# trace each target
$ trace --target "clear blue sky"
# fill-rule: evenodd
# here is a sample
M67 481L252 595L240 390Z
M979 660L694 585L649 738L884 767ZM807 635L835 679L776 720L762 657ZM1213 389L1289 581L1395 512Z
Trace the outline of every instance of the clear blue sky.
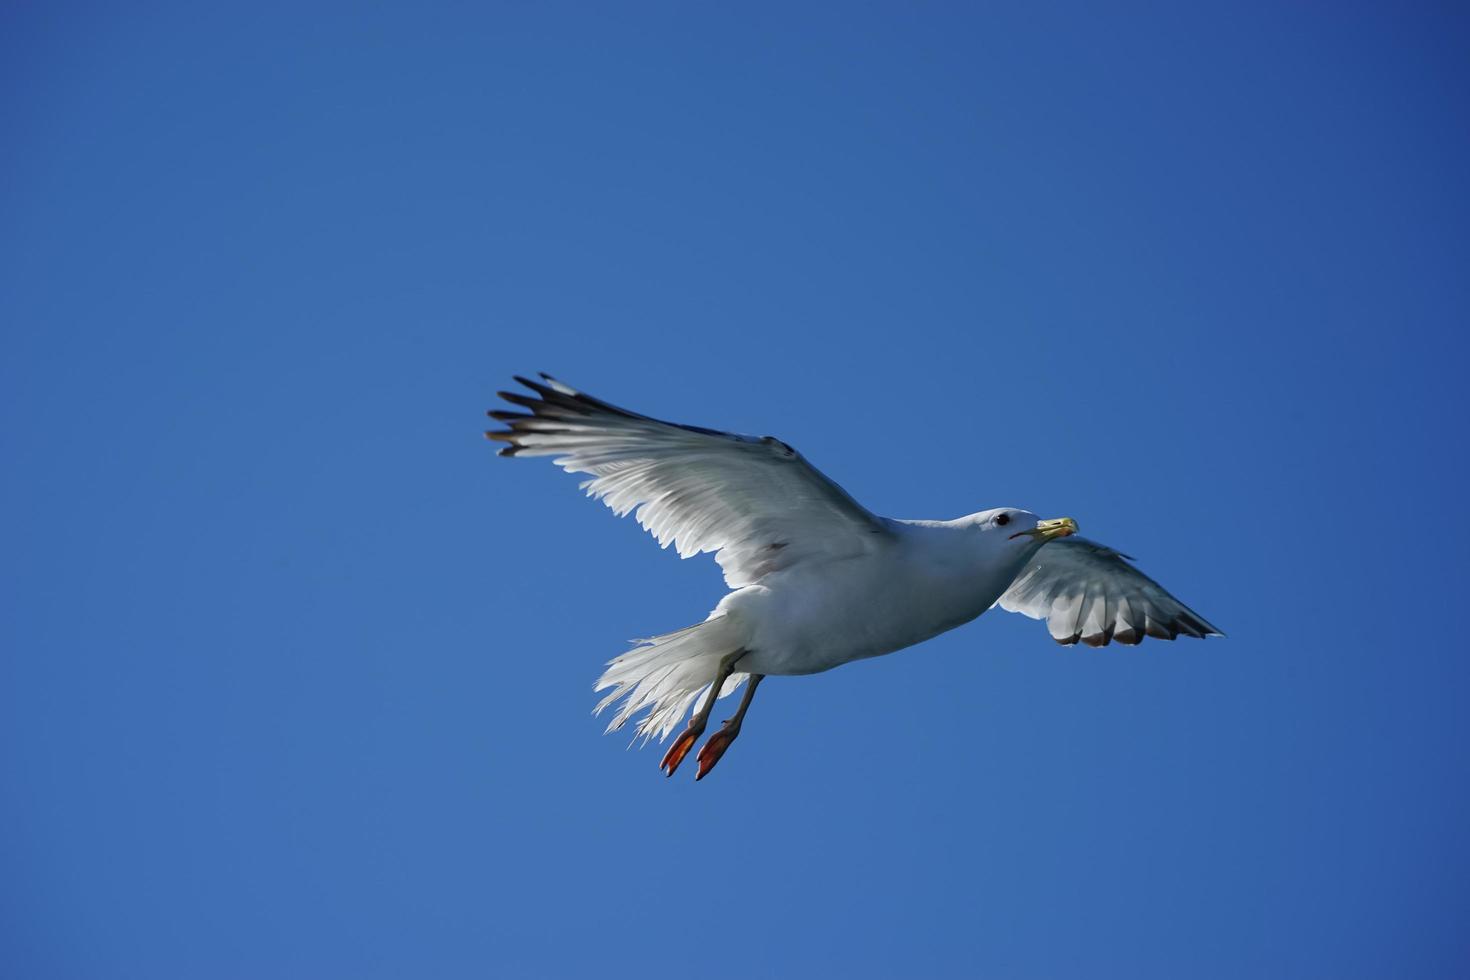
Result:
M1464 640L1467 275L1466 17L1432 5L976 6L518 3L427 6L10 5L0 33L0 452L0 811L0 966L23 978L640 976L1449 977L1470 963L1470 653ZM723 591L709 557L682 562L591 502L546 461L499 460L480 435L496 389L536 369L660 417L785 438L879 514L944 518L1002 504L1075 517L1229 632L1230 639L1096 650L1055 647L1040 624L1001 613L892 657L764 686L740 741L709 780L669 779L591 716L593 679L626 640L698 621Z

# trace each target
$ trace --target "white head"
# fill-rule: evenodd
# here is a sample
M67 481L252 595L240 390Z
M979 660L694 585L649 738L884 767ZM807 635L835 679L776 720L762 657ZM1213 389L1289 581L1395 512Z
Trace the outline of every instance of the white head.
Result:
M1024 564L1045 542L1075 534L1078 529L1076 521L1068 517L1046 520L1040 519L1033 513L1018 508L1004 507L976 513L966 519L979 534L981 546L989 556L1010 558L1017 564Z

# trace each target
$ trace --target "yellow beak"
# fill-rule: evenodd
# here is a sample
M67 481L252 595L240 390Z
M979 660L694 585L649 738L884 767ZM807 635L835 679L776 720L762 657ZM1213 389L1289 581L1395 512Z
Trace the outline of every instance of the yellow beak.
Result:
M1011 535L1012 539L1019 536L1033 536L1045 541L1066 537L1076 533L1078 529L1077 521L1069 517L1063 517L1058 519L1040 520L1034 529L1024 531Z

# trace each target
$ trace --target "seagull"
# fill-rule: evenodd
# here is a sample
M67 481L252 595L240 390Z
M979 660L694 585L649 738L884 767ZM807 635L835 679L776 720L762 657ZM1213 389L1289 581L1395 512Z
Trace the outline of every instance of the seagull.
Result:
M715 702L746 686L736 711L698 752L696 781L707 775L738 736L758 685L768 676L813 675L850 662L892 653L968 623L995 606L1043 621L1059 644L1139 644L1142 640L1225 635L1131 564L1128 555L1078 536L1073 518L1041 519L1025 509L1002 506L951 520L899 520L875 516L785 442L771 436L753 437L655 419L606 403L542 373L540 382L514 376L531 393L499 392L499 397L525 411L489 411L508 428L486 432L505 456L550 456L564 471L591 475L579 486L622 517L631 512L664 549L672 544L681 558L712 551L730 590L701 624L634 642L632 649L608 662L594 691L607 691L595 714L622 700L606 731L616 731L645 709L634 735L667 741L687 712L698 705L660 762L660 770L671 777L707 728Z

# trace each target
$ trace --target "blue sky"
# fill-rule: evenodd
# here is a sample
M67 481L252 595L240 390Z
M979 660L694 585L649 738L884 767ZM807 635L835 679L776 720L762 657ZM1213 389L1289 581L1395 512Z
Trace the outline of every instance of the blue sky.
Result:
M1470 747L1463 609L1467 221L1466 18L1446 7L1230 4L1159 7L882 5L11 5L0 33L0 405L0 576L0 806L0 964L29 978L634 976L1415 977L1462 976L1470 955ZM1075 517L1229 632L1229 640L1094 650L1056 647L1038 623L1000 613L896 656L763 686L740 741L709 780L669 779L590 716L592 680L626 640L698 621L723 591L709 557L679 562L543 461L498 460L480 434L496 388L537 369L649 414L788 440L877 513L947 518L1001 504Z

